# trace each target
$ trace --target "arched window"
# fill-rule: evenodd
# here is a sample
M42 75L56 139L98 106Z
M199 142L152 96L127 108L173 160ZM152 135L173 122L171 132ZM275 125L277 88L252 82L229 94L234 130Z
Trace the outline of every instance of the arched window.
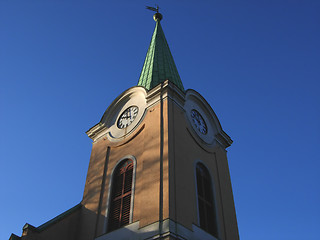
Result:
M211 179L209 172L205 166L201 163L197 163L196 168L197 189L198 197L198 201L199 221L200 227L209 233L218 238L217 224L216 219L216 213L214 201L213 191Z
M131 199L132 191L133 169L133 161L130 159L126 159L119 164L115 170L113 174L111 192L110 205L108 221L108 232L112 231L121 227L127 224L129 224L130 220Z

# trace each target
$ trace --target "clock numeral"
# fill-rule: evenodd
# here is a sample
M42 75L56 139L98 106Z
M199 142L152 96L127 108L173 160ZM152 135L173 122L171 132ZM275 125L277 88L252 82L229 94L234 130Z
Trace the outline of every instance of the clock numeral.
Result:
M136 107L132 109L134 110L133 111L136 116L138 112L138 108Z

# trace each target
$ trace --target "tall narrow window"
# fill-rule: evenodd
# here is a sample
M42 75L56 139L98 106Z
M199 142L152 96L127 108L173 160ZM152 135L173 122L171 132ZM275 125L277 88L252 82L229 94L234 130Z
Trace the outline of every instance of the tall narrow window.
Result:
M113 174L112 185L112 190L110 202L110 209L108 223L108 230L109 232L119 228L129 223L130 219L130 210L132 189L133 169L133 162L131 159L123 160L115 170Z
M198 206L200 227L209 233L216 237L218 237L215 206L214 203L214 199L212 187L211 178L209 172L206 167L202 163L198 163L196 167L197 190L198 192Z

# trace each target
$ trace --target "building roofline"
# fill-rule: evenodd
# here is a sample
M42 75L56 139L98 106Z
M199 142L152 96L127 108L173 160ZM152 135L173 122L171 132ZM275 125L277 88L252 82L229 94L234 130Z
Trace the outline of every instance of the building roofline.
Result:
M81 208L81 203L80 203L75 206L62 213L54 218L41 225L36 228L37 231L40 232L44 230L54 224L66 217L73 213L77 210Z

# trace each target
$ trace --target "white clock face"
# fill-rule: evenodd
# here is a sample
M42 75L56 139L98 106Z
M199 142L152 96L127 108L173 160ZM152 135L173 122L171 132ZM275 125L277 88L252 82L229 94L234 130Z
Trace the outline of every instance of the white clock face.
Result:
M137 106L131 106L125 110L120 116L117 123L118 128L122 129L128 127L135 119L138 113L138 109L139 110Z
M191 118L193 122L193 124L195 127L200 133L205 134L207 133L207 126L203 118L199 112L197 110L193 109L191 111Z

